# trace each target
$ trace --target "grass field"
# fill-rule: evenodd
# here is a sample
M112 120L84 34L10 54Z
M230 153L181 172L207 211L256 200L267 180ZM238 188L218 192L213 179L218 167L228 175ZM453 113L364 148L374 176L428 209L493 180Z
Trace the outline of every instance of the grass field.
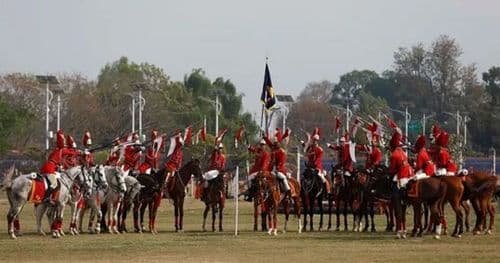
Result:
M442 240L434 240L430 235L419 238L410 238L406 240L396 240L394 234L382 232L385 226L385 219L381 216L377 217L378 233L329 232L297 233L295 219L291 220L289 232L269 237L267 233L253 232L253 218L251 204L240 201L240 235L234 237L234 202L229 200L225 211L224 232L201 232L202 214L203 204L197 200L187 199L185 218L185 233L174 233L173 225L172 205L166 201L162 204L158 220L159 235L130 233L115 235L108 234L92 235L84 233L79 236L66 236L57 240L50 237L43 237L35 234L34 220L31 205L26 205L21 218L21 222L24 235L15 240L8 239L6 228L5 215L8 204L6 198L0 198L0 222L3 228L0 235L0 261L11 262L166 262L340 262L447 262L451 261L464 262L500 262L500 234L474 236L469 232L460 239L444 236ZM65 221L65 230L69 226ZM495 223L500 224L498 218ZM44 221L46 231L48 227Z

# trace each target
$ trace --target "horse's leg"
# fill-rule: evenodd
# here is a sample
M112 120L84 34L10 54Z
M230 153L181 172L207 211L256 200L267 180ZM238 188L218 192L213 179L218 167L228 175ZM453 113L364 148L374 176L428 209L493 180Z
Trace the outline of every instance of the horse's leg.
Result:
M344 231L348 231L348 203L349 203L347 199L344 199L343 211L344 223Z
M253 230L256 231L258 230L257 226L258 222L258 215L259 215L257 198L254 198L254 203L253 201L254 209L254 226Z
M156 229L156 222L157 214L159 207L160 207L162 198L161 195L158 195L155 199L153 205L154 212L153 215L153 224L154 232L157 233L158 233ZM181 230L182 228L182 204L181 206Z
M277 212L279 205L279 201L275 201L274 207L273 210L273 235L277 236L277 224L278 226Z
M219 232L223 232L223 214L224 204L224 200L221 200L219 204L219 210L218 208L219 216Z
M318 205L320 213L320 217L319 228L318 230L321 232L323 228L323 215L324 217L323 208L323 201L322 203L323 198L323 194L321 194L320 197L317 198Z
M134 231L134 232L139 233L139 218L140 206L142 202L141 200L136 200L135 202L134 200L133 213Z
M216 212L216 204L212 204L211 206L212 214L212 232L215 232L215 228Z
M494 230L495 216L496 209L494 204L493 204L489 201L488 200L489 205L488 207L488 211L490 218L489 225L488 229L486 233L489 234L491 234L493 231Z
M205 204L205 209L203 213L203 222L202 229L205 233L207 231L206 228L206 221L208 214L210 208L208 204Z
M307 231L307 225L308 207L308 202L309 202L306 196L304 196L304 199L302 204L303 208L302 210L303 216L303 225L302 229L305 231Z
M18 217L21 211L24 204L18 204L14 202L12 202L11 206L8 213L7 214L8 230L9 236L13 239L17 238L16 237L15 231L14 222Z
M328 216L329 214L328 221L328 226L327 230L330 231L332 226L332 206L333 204L331 195L329 196L328 197Z
M371 200L370 205L371 203L370 211L371 227L371 232L376 232L375 221L374 222L375 211L375 207L374 200Z
M461 202L461 206L463 207L464 211L464 215L465 231L468 232L470 231L469 217L470 213L470 205L469 205L467 200L465 200Z
M480 228L482 232L486 227L486 216L488 212L488 208L490 204L490 203L487 198L483 197L481 197L480 203L481 219Z
M184 197L182 197L180 198L179 207L179 217L180 215L179 224L180 232L181 232L185 231L183 229L183 215L184 211L183 207L184 203ZM221 209L221 214L222 212L222 207Z
M40 205L35 206L35 213L36 223L37 233L38 233L44 236L46 235L42 228L42 219L44 214L45 214L47 207L47 206L43 204L38 204Z
M139 213L139 217L138 228L139 233L147 231L146 230L144 226L144 217L146 209L149 205L149 202L146 202L144 201L140 203Z
M309 221L310 226L310 230L311 232L314 231L313 222L314 213L314 209L315 197L310 197L309 200L309 215L310 223Z
M480 210L480 206L478 198L476 197L477 198L470 199L471 203L476 215L476 222L473 230L473 234L479 234L481 230L480 231L480 226L482 214Z
M422 208L422 204L416 202L411 206L413 206L414 214L414 224L412 232L412 237L415 237L421 233L422 225L421 227Z
M334 230L339 231L340 231L340 209L339 204L340 200L341 199L337 198L335 200L335 206L336 222L336 229Z
M289 200L287 199L288 198L284 199L282 203L283 203L283 207L285 215L285 220L283 232L284 234L287 230L287 226L289 218L290 210Z
M301 233L302 231L301 213L300 209L301 207L300 201L300 197L298 195L294 200L294 211L296 216L298 220L298 233Z

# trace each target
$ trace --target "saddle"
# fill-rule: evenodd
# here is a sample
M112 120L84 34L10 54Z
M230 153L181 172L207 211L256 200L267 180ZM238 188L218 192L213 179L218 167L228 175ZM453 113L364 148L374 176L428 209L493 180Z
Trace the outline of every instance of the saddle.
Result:
M35 174L36 176L32 175L34 174L30 174L32 181L32 185L30 191L28 195L28 201L37 204L41 203L45 200L47 193L48 195L49 187L50 183L47 178L44 177L39 174ZM50 200L55 201L58 199L60 191L61 184L59 180L57 180L57 187L50 192Z

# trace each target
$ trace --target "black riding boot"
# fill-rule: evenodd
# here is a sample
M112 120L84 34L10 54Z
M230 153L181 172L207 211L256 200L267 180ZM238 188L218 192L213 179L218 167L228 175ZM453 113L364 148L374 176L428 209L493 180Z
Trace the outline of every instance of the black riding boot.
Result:
M244 200L248 202L252 202L255 191L255 187L253 182L250 186L250 188L246 191L245 195Z

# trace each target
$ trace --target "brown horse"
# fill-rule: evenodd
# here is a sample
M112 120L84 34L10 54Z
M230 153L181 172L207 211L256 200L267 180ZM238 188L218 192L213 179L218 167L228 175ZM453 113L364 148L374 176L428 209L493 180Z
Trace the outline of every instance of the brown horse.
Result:
M313 224L314 208L316 202L319 209L320 214L319 231L321 231L323 227L323 206L322 202L326 193L326 189L324 189L324 185L319 176L315 168L306 165L303 175L301 179L301 198L302 200L304 220L303 225L303 229L305 232L308 221L307 220L309 215L309 230L312 231L314 230Z
M476 223L472 233L478 234L486 228L486 214L488 213L490 216L489 226L485 233L490 234L494 228L495 208L491 203L492 199L496 191L498 178L487 172L481 171L477 171L463 177L463 183L465 190L463 200L470 200L476 214Z
M256 197L261 205L261 212L268 214L268 223L269 227L268 234L271 235L277 235L277 222L278 224L277 215L281 197L279 186L279 184L275 176L273 176L270 172L264 171L257 174L255 178L258 188L257 197Z
M213 179L208 182L208 187L202 190L204 193L201 195L205 197L201 200L205 203L205 209L203 213L203 222L202 227L203 231L206 231L206 221L210 208L212 211L212 231L215 231L215 223L217 211L219 214L219 231L222 232L223 230L223 210L225 206L225 202L227 195L228 181L232 179L231 173L221 173L217 177ZM201 174L200 177L194 177L198 179L196 180L201 180Z
M167 189L169 198L173 200L175 221L175 228L176 232L183 232L183 215L184 211L183 207L186 194L186 187L190 180L192 175L196 178L200 178L202 174L200 165L200 161L197 159L192 159L187 163L178 171L174 174L172 178L167 183Z
M344 231L348 231L348 206L351 205L351 191L352 179L351 177L343 176L343 171L340 169L334 167L331 173L331 177L333 178L333 192L332 197L328 199L329 209L329 220L328 229L332 228L331 227L332 202L335 203L336 223L336 231L340 231L340 216L341 210L344 217Z

